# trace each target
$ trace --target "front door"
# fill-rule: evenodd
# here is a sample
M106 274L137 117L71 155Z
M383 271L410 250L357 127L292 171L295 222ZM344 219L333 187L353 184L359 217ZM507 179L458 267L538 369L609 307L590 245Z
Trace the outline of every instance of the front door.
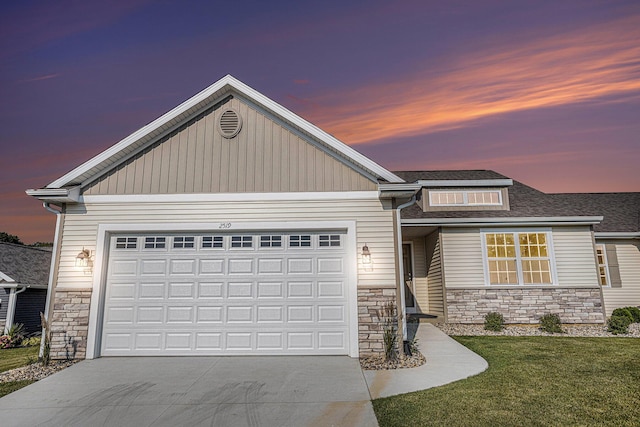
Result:
M404 288L405 308L407 313L416 313L416 307L414 294L413 273L413 269L412 248L410 244L403 244L403 260L404 280L405 290Z

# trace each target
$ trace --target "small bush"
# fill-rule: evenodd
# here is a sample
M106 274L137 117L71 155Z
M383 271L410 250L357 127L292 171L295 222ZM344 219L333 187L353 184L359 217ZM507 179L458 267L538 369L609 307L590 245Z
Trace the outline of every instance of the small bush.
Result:
M632 314L634 321L634 323L640 323L640 308L638 307L631 306L626 309Z
M561 321L559 315L555 314L546 314L541 317L539 321L540 325L540 330L550 333L563 333Z
M0 337L0 348L11 348L20 346L23 340L24 336L24 326L21 324L13 324L9 329L7 334Z
M628 327L632 322L628 316L623 316L617 315L619 316L613 316L609 319L607 323L608 327L608 331L615 335L622 334L628 334Z
M499 332L505 329L505 321L503 315L497 312L490 312L485 315L484 320L484 329L491 331Z
M621 308L616 308L612 313L612 317L628 317L631 323L635 322L634 321L634 317L632 313L628 310L628 307L625 307Z
M40 346L41 341L41 337L37 336L32 336L34 337L27 338L23 340L21 346L24 347L29 347Z
M385 304L379 315L383 321L383 338L385 358L386 361L396 360L398 355L397 351L398 329L398 320L396 314L396 305L392 302Z

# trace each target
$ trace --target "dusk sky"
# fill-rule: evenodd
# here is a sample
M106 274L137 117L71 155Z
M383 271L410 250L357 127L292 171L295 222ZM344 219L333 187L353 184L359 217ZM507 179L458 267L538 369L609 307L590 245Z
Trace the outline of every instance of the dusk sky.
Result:
M391 170L492 169L546 192L640 191L640 4L637 0L429 1L154 1L55 1L2 1L0 17L0 231L18 235L24 242L53 241L55 218L23 190L42 187L132 133L229 73Z

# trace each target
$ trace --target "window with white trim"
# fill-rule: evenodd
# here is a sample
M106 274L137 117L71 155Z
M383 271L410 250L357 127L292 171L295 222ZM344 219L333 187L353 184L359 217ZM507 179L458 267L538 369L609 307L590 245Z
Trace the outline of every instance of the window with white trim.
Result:
M262 235L264 236L260 236L260 247L281 247L282 245L282 236L280 235Z
M498 206L502 205L502 192L499 190L484 190L444 191L439 191L429 190L429 204L432 206Z
M223 248L223 236L203 236L202 239L202 248Z
M545 284L549 285L554 283L551 257L549 245L551 233L538 231L518 231L516 232L484 232L483 237L486 253L486 265L489 284L516 285L530 285Z
M340 247L341 243L340 239L340 235L319 235L319 247Z
M289 238L289 246L292 247L311 247L311 235L290 235Z
M116 248L119 249L136 249L137 247L137 237L117 237L116 240Z
M166 237L145 237L145 243L144 248L147 249L160 249L165 248Z
M251 248L252 246L253 237L245 235L246 236L232 236L231 239L231 247L234 248Z
M599 278L599 282L601 286L606 287L610 286L610 284L607 259L605 247L604 245L596 245L596 251L598 266Z
M176 236L173 240L173 248L194 248L195 244L195 237L193 236Z

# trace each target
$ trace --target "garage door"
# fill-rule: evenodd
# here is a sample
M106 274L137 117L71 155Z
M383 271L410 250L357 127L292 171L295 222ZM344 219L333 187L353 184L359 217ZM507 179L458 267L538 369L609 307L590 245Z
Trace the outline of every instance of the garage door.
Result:
M221 234L210 233L176 234L113 235L110 240L102 333L101 354L105 356L125 355L308 354L349 354L348 291L345 251L346 235L340 232L262 232L258 233Z

